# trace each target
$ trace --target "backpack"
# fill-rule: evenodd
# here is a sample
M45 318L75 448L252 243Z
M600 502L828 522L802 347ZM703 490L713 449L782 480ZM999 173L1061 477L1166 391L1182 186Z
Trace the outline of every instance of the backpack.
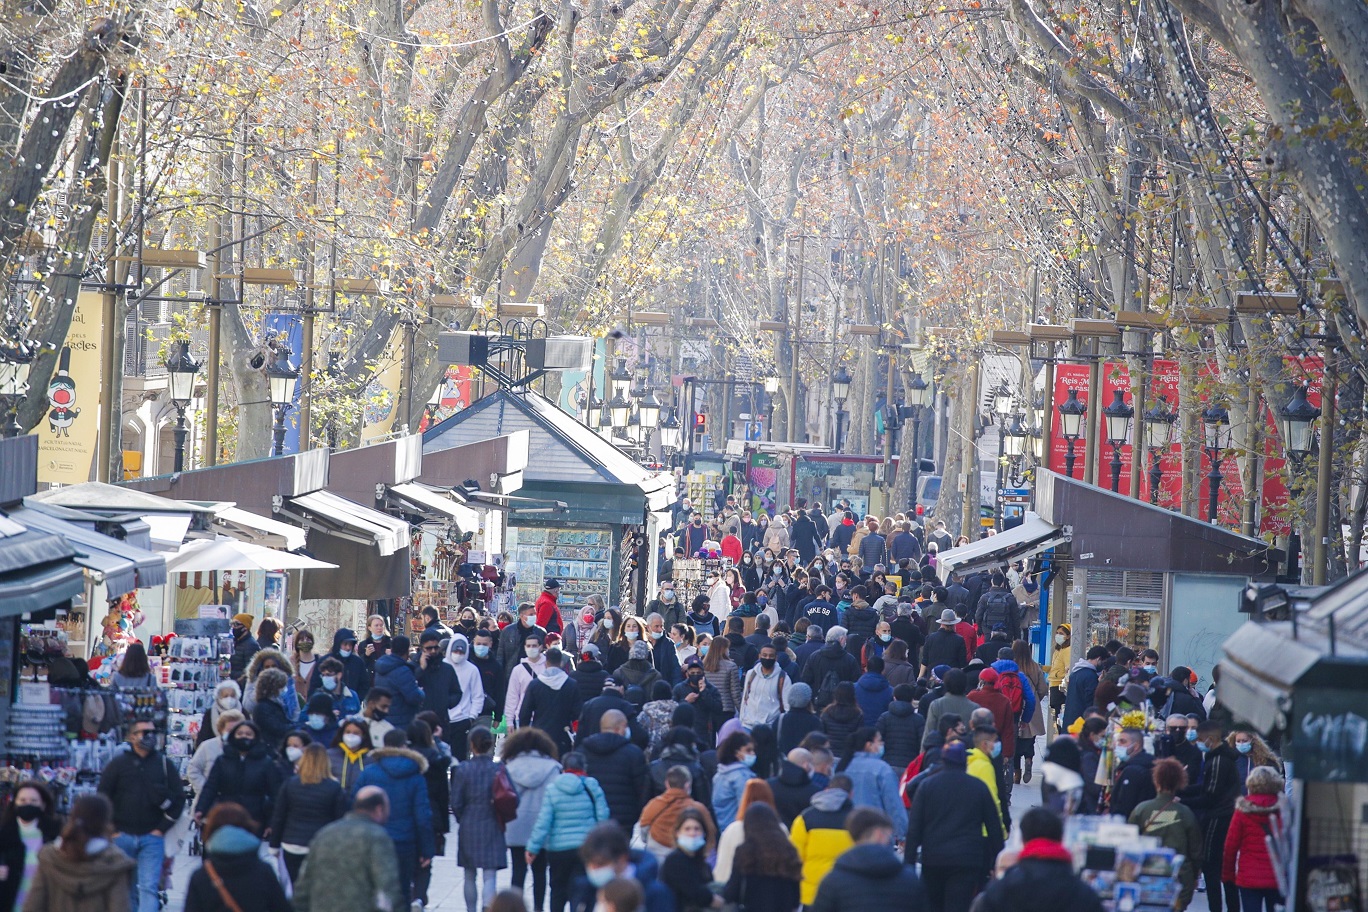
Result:
M1024 706L1024 697L1022 683L1017 672L1005 672L998 675L997 690L1009 699L1014 715L1019 716Z
M911 800L906 791L907 785L922 771L925 758L924 750L912 760L900 778L899 785L899 792L905 807L910 809Z
M494 817L502 829L516 818L519 804L519 796L504 767L501 764L494 777L492 785L492 805Z
M1002 624L1009 628L1013 627L1011 613L1011 598L1010 593L1004 590L995 589L988 593L985 605L983 626L991 631L992 627L998 624Z
M834 669L826 671L819 683L819 687L814 698L814 705L818 707L823 708L834 701L835 692L842 680L838 672Z

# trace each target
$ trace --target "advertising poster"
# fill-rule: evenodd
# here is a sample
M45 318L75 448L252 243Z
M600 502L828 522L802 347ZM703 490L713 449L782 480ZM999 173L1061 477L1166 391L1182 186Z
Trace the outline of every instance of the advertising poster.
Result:
M400 386L402 379L405 342L403 326L396 326L392 333L390 343L381 355L376 365L376 371L366 390L366 400L363 407L361 441L363 445L388 436L394 428L398 412ZM415 412L417 407L426 402L415 402Z
M101 345L103 306L101 294L81 291L78 295L66 341L58 354L57 368L48 384L46 414L36 430L39 436L38 481L46 483L77 484L91 480L93 462L97 445L101 391Z

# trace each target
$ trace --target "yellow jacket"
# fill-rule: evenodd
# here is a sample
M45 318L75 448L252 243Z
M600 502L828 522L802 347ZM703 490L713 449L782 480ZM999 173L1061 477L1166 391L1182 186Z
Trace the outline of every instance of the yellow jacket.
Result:
M979 749L973 748L967 752L967 766L966 771L972 776L979 779L987 785L992 796L995 807L1000 807L1000 802L997 775L991 759Z
M794 820L790 838L802 860L801 902L806 906L814 902L821 881L833 867L836 859L854 844L849 832L844 828L844 821L852 807L847 797L839 806L826 807L829 800L808 808ZM819 799L830 794L835 790L828 790L813 797ZM835 794L843 796L843 791Z
M1051 687L1063 687L1070 667L1071 657L1071 645L1066 645L1062 647L1056 646L1053 651L1048 676L1048 682Z

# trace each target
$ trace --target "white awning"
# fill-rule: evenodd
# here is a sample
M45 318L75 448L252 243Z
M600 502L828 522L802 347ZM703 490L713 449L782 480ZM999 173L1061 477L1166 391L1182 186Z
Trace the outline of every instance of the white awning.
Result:
M417 483L408 482L387 486L387 496L400 502L402 506L423 514L454 521L463 533L477 531L480 526L480 512L456 500L452 497Z
M307 535L300 527L235 507L229 507L220 511L214 518L214 523L226 533L241 540L268 547L292 551L304 547Z
M201 572L219 570L258 570L273 571L295 569L335 569L338 565L297 554L274 550L250 543L231 539L197 540L187 544L167 561L168 572L175 573Z
M285 498L277 510L280 514L296 519L307 527L318 527L331 534L375 546L381 556L389 556L409 545L410 526L407 522L363 506L329 492L320 490L311 493Z
M1071 540L1071 529L1059 527L1042 519L1036 513L1028 512L1020 525L1001 533L937 554L936 571L942 581L947 580L951 572L961 572L992 564L1000 564L1027 558Z
M179 549L184 542L191 519L191 514L175 514L171 513L161 514L149 513L140 518L148 525L150 532L150 540L155 549L174 551Z

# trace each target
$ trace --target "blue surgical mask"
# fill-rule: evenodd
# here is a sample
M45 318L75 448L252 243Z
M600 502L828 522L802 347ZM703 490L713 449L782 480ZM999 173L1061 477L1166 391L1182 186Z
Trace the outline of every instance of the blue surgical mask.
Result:
M625 637L630 641L634 641L638 639L639 635L636 631L629 631L631 630L625 632Z
M681 836L677 838L677 846L684 851L692 853L697 852L703 848L706 843L706 837L699 835L692 836Z
M306 723L309 728L315 730L320 730L326 726L327 720L325 716L316 714L309 714Z
M1194 742L1197 740L1198 734L1196 730L1192 728L1188 728L1185 734L1186 740L1189 742Z
M322 684L325 690L333 691L337 689L338 679L334 676L322 676Z
M702 657L706 657L708 653L709 647L707 643L698 647L697 650L698 655Z
M488 657L491 648L487 645L476 644L473 648L476 657L484 658Z
M874 756L882 758L885 753L885 745L881 742L873 753Z
M1157 675L1158 671L1157 666L1151 665L1144 665L1143 668L1145 672L1151 675Z
M611 866L606 866L602 867L590 867L586 869L586 875L587 879L592 886L597 889L602 888L614 880L617 876L616 870Z
M1115 749L1116 760L1124 762L1129 757L1129 748L1125 746L1119 745Z
M991 753L991 757L996 758L1000 756L1002 751L1002 742L1000 741L995 742ZM1124 759L1119 748L1118 749L1118 757ZM882 754L882 747L879 753Z
M753 752L740 757L741 762L748 767L753 767L756 762L756 756Z
M1252 742L1236 742L1235 747L1240 754L1249 754L1252 750Z
M1210 747L1204 742L1199 741L1197 744L1197 748L1200 752L1205 753L1210 752Z
M881 641L886 643L891 642L892 638L892 634L880 634L879 638Z
M339 655L344 658L350 658L353 654L353 650L345 648L339 650Z

